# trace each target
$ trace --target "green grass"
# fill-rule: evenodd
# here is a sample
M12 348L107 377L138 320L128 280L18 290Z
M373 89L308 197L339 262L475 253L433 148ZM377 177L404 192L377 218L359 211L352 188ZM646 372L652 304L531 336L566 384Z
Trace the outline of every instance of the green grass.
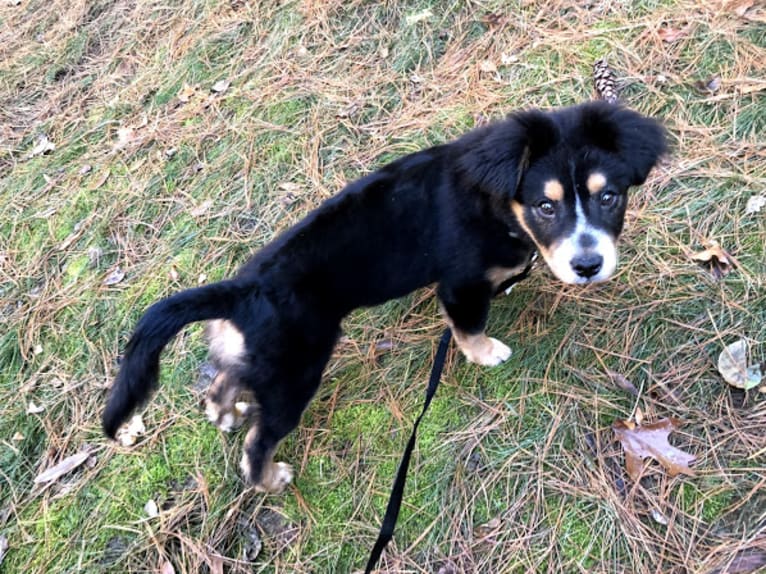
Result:
M488 331L514 348L511 360L493 370L469 365L453 350L441 388L421 428L395 541L385 554L387 571L436 571L448 564L463 572L711 571L764 537L756 489L764 479L763 402L755 391L745 396L724 386L714 367L723 344L748 336L755 361L766 357L765 216L743 212L748 198L763 193L766 167L759 145L766 129L763 66L766 34L762 22L682 0L638 1L597 10L557 2L253 3L183 0L166 5L104 2L84 6L29 0L0 14L6 33L0 52L0 313L0 397L0 533L11 545L0 566L2 572L156 572L169 559L177 572L214 572L218 555L230 572L349 572L361 568L371 547L411 424L419 412L441 321L433 296L427 291L350 315L318 396L277 456L296 465L296 482L281 498L248 492L238 474L242 433L223 435L206 423L193 385L206 352L199 326L182 333L163 355L160 390L142 415L149 431L134 448L117 448L101 436L98 420L120 354L143 309L176 290L228 276L254 251L350 181L401 155L457 137L483 117L498 118L516 108L570 104L590 98L593 60L606 56L620 77L626 104L665 119L674 154L631 199L618 276L602 287L564 289L542 271L494 304ZM647 419L676 415L687 423L672 443L698 455L698 476L670 478L653 462L638 486L629 482L609 426L638 407ZM737 269L718 283L688 259L715 239L737 259ZM45 489L33 485L34 476L87 444L95 447L94 459ZM253 527L265 545L253 564L237 562ZM616 388L605 369L625 374L643 393L638 399ZM688 24L688 34L671 44L657 38L657 29ZM43 132L57 145L47 156L27 157ZM718 75L723 83L717 94L702 94L693 83ZM118 150L118 129L133 126L136 140ZM143 507L150 498L161 506L160 518L147 518ZM110 287L103 281L118 265L126 278ZM221 78L232 82L226 92L212 96L210 87ZM185 84L198 89L188 103L177 98ZM650 518L653 507L673 521L666 527ZM498 75L479 71L485 59L496 63ZM394 345L373 358L375 345L386 339ZM28 415L30 400L46 410Z

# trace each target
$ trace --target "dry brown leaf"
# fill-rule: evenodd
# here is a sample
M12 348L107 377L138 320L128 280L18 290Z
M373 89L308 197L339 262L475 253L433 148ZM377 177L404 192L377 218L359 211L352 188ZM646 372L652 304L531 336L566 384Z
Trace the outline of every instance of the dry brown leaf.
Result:
M740 551L723 566L708 572L707 574L749 574L763 571L760 569L766 566L766 551L755 548L749 548L744 550Z
M721 86L721 78L718 76L714 76L704 80L698 80L694 85L696 89L705 94L713 94L717 92Z
M374 354L376 357L384 354L394 349L395 345L393 340L385 338L378 341L374 344Z
M661 40L667 43L672 43L686 36L688 32L688 27L682 28L681 29L668 26L659 29L657 33Z
M201 204L194 208L190 211L190 215L195 218L199 217L205 213L212 207L214 202L208 199L201 203Z
M485 538L497 532L502 526L502 522L500 518L495 517L486 523L480 525L475 528L475 534L481 538Z
M754 4L754 0L744 0L738 1L734 0L736 1L726 3L726 8L731 10L739 16L744 16L747 12Z
M66 458L56 465L44 471L34 478L33 483L40 484L54 481L82 465L88 458L91 454L90 450L86 449L82 451Z
M432 11L426 8L427 9L422 10L419 12L410 14L405 17L405 21L408 26L412 26L422 21L431 19L434 15Z
M633 418L635 421L636 425L642 425L644 418L644 414L642 409L638 406L636 406L634 413Z
M663 525L667 525L668 523L668 519L659 510L653 509L651 511L651 515L654 520L659 524Z
M505 25L508 21L508 16L500 12L490 12L485 15L481 20L489 27L500 27Z
M711 242L710 247L700 252L690 255L691 259L703 265L711 274L717 280L729 274L733 269L735 265L734 259L716 242Z
M723 8L732 12L738 16L747 19L757 19L756 10L751 10L756 4L755 0L730 0L723 3Z
M669 434L681 426L677 419L666 418L654 423L643 425L638 425L630 421L619 420L613 423L612 428L616 437L621 443L625 452L626 470L631 479L637 481L640 477L644 459L652 458L661 464L672 477L680 473L694 476L694 471L688 467L697 458L669 444L668 439Z
M92 191L98 189L104 185L110 176L111 174L110 170L107 168L102 170L99 177L94 179L92 184L87 188Z
M51 152L55 150L56 146L49 140L48 136L44 134L39 137L36 145L30 152L27 157L27 159L30 159L40 155L44 155Z
M137 139L136 131L134 127L128 126L122 126L117 131L117 141L116 141L113 149L116 151L122 149Z
M635 386L623 375L619 373L609 370L607 370L607 374L612 382L621 389L635 396L639 396L639 393Z
M230 80L223 79L214 83L211 88L211 91L217 94L223 93L223 92L227 91L231 84Z
M212 554L207 557L207 561L211 574L223 574L224 571L223 566L223 558L217 555Z
M37 414L41 413L45 410L44 406L40 406L36 405L33 401L29 401L27 409L27 414Z
M103 285L107 286L111 286L116 284L120 282L124 279L125 275L124 271L122 271L120 267L116 267L103 281Z
M495 73L498 71L495 63L490 60L483 60L479 65L480 71L486 73Z
M741 339L725 347L718 357L717 367L719 372L727 383L737 388L745 390L752 389L760 385L763 377L760 364L748 365L748 345L746 339Z
M177 97L183 103L188 103L196 93L198 89L194 86L191 86L187 84L184 84Z
M745 212L748 215L760 212L763 207L766 206L766 195L754 195L749 198L746 205Z
M159 508L156 502L150 498L144 506L144 511L146 515L150 518L154 518L159 516Z

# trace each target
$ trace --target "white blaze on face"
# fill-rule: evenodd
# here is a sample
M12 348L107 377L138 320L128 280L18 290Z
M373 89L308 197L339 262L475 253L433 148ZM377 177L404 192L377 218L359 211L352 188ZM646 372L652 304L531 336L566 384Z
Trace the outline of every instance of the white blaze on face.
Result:
M576 222L575 228L569 236L559 241L543 254L549 267L557 278L566 283L573 284L581 284L607 280L614 272L617 266L618 257L615 242L608 233L592 225L587 219L582 208L579 196L576 196L576 204L575 208ZM573 266L575 260L586 255L600 256L602 260L601 266L597 273L589 277L583 276L577 273Z

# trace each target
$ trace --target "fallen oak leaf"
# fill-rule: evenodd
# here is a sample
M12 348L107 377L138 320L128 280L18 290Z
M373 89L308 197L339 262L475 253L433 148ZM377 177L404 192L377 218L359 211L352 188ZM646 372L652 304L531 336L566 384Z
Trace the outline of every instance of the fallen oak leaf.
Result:
M668 439L669 434L681 426L680 421L672 418L666 418L657 422L645 425L638 425L631 421L618 420L611 425L616 437L621 443L625 452L626 470L631 479L638 481L642 470L643 462L646 458L652 458L661 464L671 477L681 473L693 476L695 472L689 467L697 458L669 444Z
M230 87L231 83L229 80L223 79L214 83L211 87L211 92L218 94L225 92Z
M737 552L733 557L726 561L726 564L708 572L705 574L749 574L761 571L760 569L766 565L766 551L755 548L749 548Z
M42 413L45 409L45 407L36 405L33 401L29 401L27 409L27 414L37 414Z
M762 372L761 365L757 364L753 365L748 365L748 345L746 339L741 339L725 347L723 351L719 354L717 365L719 372L725 381L733 387L745 390L750 390L760 385L763 377Z
M635 386L623 375L619 373L609 370L607 370L607 374L612 382L621 389L629 393L634 396L638 396L639 393Z
M116 284L122 281L125 277L125 273L118 265L103 281L103 285L107 286L111 286Z
M480 71L484 73L497 73L498 70L496 64L490 60L483 60L479 65Z
M159 514L159 508L157 504L153 499L149 499L144 506L144 511L149 518L156 518Z
M183 103L188 103L197 92L197 87L186 84L184 85L177 95L178 99Z
M46 134L43 134L38 137L37 143L27 156L27 159L30 159L40 155L44 155L50 153L56 149L55 143L51 142Z
M657 33L661 40L667 43L672 43L686 36L688 32L688 26L684 28L674 28L669 26L658 29Z
M655 509L651 509L651 515L655 522L662 525L668 525L668 520L663 513Z
M746 205L745 212L747 215L752 214L760 212L763 207L766 206L766 195L754 195L749 198Z
M699 91L704 94L713 94L717 92L721 87L721 78L718 76L714 76L705 80L699 80L694 83L694 87Z
M709 248L697 253L690 255L691 259L706 267L706 268L717 281L730 273L735 266L735 261L733 257L720 246L717 242L712 241Z
M36 476L32 481L36 484L52 482L64 475L74 470L83 464L92 454L90 449L85 449L77 453L66 458L56 465L44 471Z
M223 574L223 558L215 554L210 554L206 557L206 561L210 570L211 574Z
M753 7L754 3L754 0L745 0L737 1L735 0L733 1L724 2L724 8L733 11L736 15L740 16L744 16L749 9Z

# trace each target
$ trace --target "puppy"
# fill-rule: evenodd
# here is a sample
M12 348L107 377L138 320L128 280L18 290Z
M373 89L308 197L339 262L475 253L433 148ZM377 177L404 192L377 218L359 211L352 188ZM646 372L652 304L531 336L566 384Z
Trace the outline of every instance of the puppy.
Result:
M629 187L641 184L666 148L664 131L658 122L624 108L599 101L547 112L532 110L513 114L503 121L471 131L458 140L405 156L354 182L254 255L232 279L180 292L149 307L129 341L103 417L103 428L110 437L157 385L159 352L188 322L208 321L210 357L219 372L207 395L207 416L225 431L235 427L255 411L246 439L241 467L246 478L260 491L281 492L294 476L290 465L272 461L277 444L294 428L319 385L324 368L339 337L341 319L356 308L376 305L436 282L441 307L459 348L470 362L494 366L511 356L509 347L484 333L491 297L524 272L538 251L556 277L566 284L585 284L606 280L614 273L618 260L616 242L622 228Z

